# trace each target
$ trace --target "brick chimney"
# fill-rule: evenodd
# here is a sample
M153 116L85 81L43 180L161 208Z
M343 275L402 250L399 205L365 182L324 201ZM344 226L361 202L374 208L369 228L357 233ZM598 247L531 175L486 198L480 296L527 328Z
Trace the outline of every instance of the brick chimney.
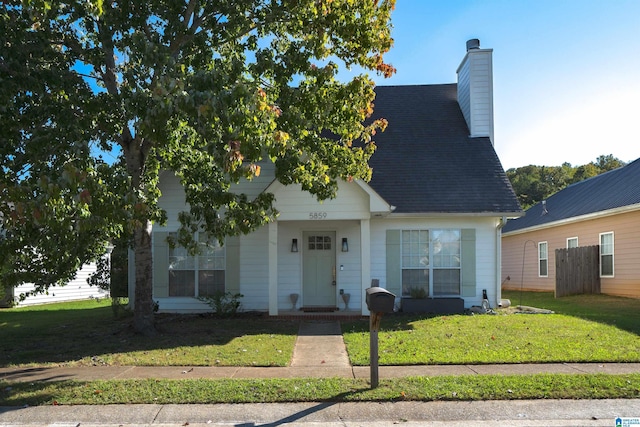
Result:
M467 52L457 71L458 79L457 93L458 102L468 126L471 138L480 137L489 137L494 144L494 128L492 55L493 49L481 49L479 39L472 39L466 42Z

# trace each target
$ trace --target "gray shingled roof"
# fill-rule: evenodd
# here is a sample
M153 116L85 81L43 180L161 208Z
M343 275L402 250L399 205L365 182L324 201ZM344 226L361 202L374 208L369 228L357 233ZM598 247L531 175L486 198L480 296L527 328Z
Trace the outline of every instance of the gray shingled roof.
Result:
M544 207L542 201L528 209L525 216L508 222L503 229L504 233L511 232L580 216L633 205L640 204L640 158L625 166L571 185L546 199Z
M521 214L522 210L489 138L470 138L468 129L457 102L456 84L437 85L377 86L373 119L386 118L389 123L387 130L376 135L375 139L378 149L369 162L373 169L373 176L370 184L387 202L396 207L395 213L476 213Z

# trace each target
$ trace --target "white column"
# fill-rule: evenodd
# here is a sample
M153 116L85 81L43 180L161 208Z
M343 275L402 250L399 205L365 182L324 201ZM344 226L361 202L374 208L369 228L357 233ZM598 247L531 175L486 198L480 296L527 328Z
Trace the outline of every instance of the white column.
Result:
M361 313L364 315L369 315L365 299L365 290L371 286L371 258L370 219L361 219L360 224L361 272L362 281L361 286Z
M277 254L278 246L277 248L278 236L278 225L277 221L269 222L268 229L268 287L269 291L268 295L269 307L269 315L274 316L278 315L278 285L277 281L278 273L278 258Z

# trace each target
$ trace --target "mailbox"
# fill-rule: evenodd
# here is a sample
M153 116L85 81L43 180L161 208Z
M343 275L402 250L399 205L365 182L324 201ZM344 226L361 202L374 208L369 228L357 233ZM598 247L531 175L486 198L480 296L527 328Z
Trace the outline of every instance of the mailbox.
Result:
M366 288L366 303L369 311L376 313L391 313L394 311L395 295L384 288L377 287Z

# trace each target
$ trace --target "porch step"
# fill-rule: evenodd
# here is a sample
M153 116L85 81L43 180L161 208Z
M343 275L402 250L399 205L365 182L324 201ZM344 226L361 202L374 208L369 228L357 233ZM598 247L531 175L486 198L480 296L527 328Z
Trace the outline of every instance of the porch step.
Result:
M302 306L300 310L306 313L322 313L333 312L338 311L338 308L334 306Z

